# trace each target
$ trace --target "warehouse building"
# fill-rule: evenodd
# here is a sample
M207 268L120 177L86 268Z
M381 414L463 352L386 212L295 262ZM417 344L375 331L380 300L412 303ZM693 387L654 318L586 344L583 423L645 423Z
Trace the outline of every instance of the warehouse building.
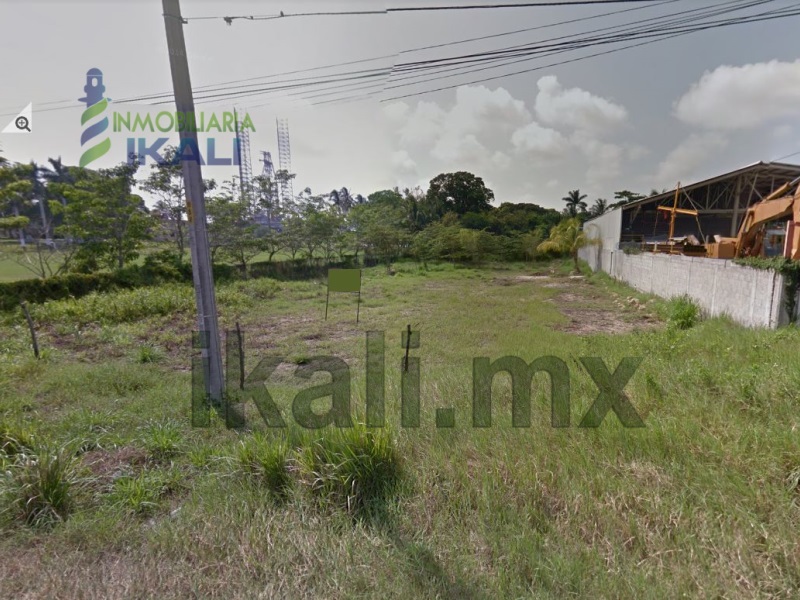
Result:
M744 325L774 327L789 321L782 300L784 293L782 276L769 271L759 271L734 264L729 260L649 253L634 254L630 249L639 249L644 244L664 243L668 240L672 214L657 207L675 207L698 214L675 213L673 238L693 236L701 242L713 242L715 235L735 237L748 206L763 199L776 189L800 176L800 165L772 162L759 162L748 166L698 182L681 186L677 194L675 189L623 205L585 223L584 230L594 243L581 250L581 256L593 270L602 270L642 291L666 297L686 294L692 297L711 315L727 314ZM781 227L776 227L767 238L766 254L779 254L783 244Z

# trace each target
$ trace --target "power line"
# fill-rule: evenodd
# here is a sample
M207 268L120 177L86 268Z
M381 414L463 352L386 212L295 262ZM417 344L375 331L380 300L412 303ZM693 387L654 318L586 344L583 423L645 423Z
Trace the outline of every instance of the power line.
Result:
M528 28L442 43L403 50L397 54L380 56L336 63L314 67L281 72L273 74L198 86L194 89L198 91L204 90L215 91L210 88L231 89L229 85L251 81L255 81L296 74L305 73L382 60L395 59L401 54L405 54L437 48L474 42L554 27L562 25L597 19L618 14L648 9L657 6L679 2L684 0L646 0L647 5L606 12L596 15L566 20ZM147 99L165 98L172 100L172 91L119 98L116 103L132 102ZM37 112L49 112L53 110L62 110L76 107L72 98L58 101L47 102L37 104L41 106L60 104L70 104L65 106L40 110ZM14 112L5 113L0 116L13 116L16 112L15 107L8 106L4 110L14 110ZM225 17L196 17L193 19L213 19Z
M719 28L724 26L784 18L791 16L800 16L800 9L788 14L783 14L727 24L702 27L662 36L658 39L641 42L626 46L554 63L542 66L505 73L495 76L481 78L455 84L382 99L381 102L385 102L407 98L435 92L453 89L465 85L473 85L512 76L533 72L547 68L567 64L632 48L643 46L703 30ZM369 97L363 95L355 97L347 97L348 101L354 99L365 99ZM335 102L338 100L330 100L314 104L326 104Z
M629 26L654 21L652 18L590 31L553 38L544 41L555 41L614 29L627 28L605 39L601 37L573 40L559 44L528 46L521 49L512 47L516 54L501 55L497 57L487 56L500 51L487 52L466 56L478 56L480 61L495 61L514 56L525 56L525 58L487 67L473 68L468 65L445 70L449 71L467 68L467 72L475 72L533 59L532 55L545 55L574 50L601 43L612 43L636 38L631 34L638 33L642 38L645 34L652 35L666 35L669 31L648 30L641 27L633 28ZM705 18L769 2L775 0L735 0L718 4L711 8L695 9L658 17L659 23L674 25L691 20L696 22L699 17ZM343 77L334 80L328 79L318 80L305 84L293 84L252 89L242 92L226 92L203 96L202 99L254 96L278 92L296 88L315 86L357 79L381 77L382 73L378 71L367 76ZM428 64L460 57L452 57L448 59L437 59L412 63L400 63L393 68L393 72L406 73L416 71L433 70L446 71L437 64ZM705 10L705 14L697 15L679 20L671 17ZM458 74L445 76L437 75L418 83L457 76ZM398 80L418 78L425 75L413 75L394 79ZM386 86L385 90L400 87L408 84ZM738 5L721 10L719 7L732 4ZM356 81L353 85L363 88L363 84ZM370 83L369 88L378 87ZM336 88L347 87L336 84Z
M789 7L716 22L702 20L772 2L776 0L731 0L708 7L685 10L588 31L548 39L532 44L524 44L478 53L397 64L390 68L367 69L274 81L268 85L256 83L232 87L219 84L200 86L198 99L214 103L237 98L277 93L293 96L304 94L303 89L316 88L308 100L335 95L337 90L347 94L359 90L382 88L369 93L368 98L385 91L497 68L596 45L617 43L651 37L659 37L649 43L677 36L668 33L686 34L718 27L764 20L756 17L770 15L774 18L796 16ZM496 76L386 99L393 100L516 75L609 53L603 52L541 67L508 73ZM393 57L388 55L284 72L286 74L301 73L363 63ZM169 93L119 99L117 102L132 102L172 97ZM280 73L230 82L251 81L277 77ZM644 9L644 6L582 19L594 18L620 12ZM585 37L590 34L619 30L605 36ZM388 77L388 87L375 80ZM464 43L472 40L456 40L445 45ZM341 101L346 98L336 98L318 104ZM678 27L688 22L692 24L682 29ZM676 0L662 0L659 5ZM57 107L46 111L73 107ZM487 65L476 68L476 64ZM401 53L416 51L412 49Z
M771 159L770 163L771 162L777 162L782 160L788 158L798 155L800 155L800 151L797 151L778 158Z
M534 54L545 55L569 51L600 44L617 43L639 38L656 37L667 39L671 37L678 37L674 34L682 35L708 29L762 20L766 19L757 17L767 15L768 18L774 18L790 16L794 16L799 13L783 14L783 12L790 9L781 9L774 11L732 19L724 21L700 23L682 29L677 29L674 27L660 31L657 29L642 30L642 28L628 29L627 31L617 32L613 36L592 38L581 40L574 40L560 46L554 45L550 48L535 47L532 49L527 47L525 58L507 62L504 64L509 64L537 58L537 56L531 57ZM452 86L419 92L409 95L418 95L443 89L450 89L464 85L497 79L511 75L530 72L533 70L539 70L544 67L538 67L534 69L528 69L504 74L494 77L485 78L468 82L463 82ZM428 79L414 83L390 86L384 89L402 87L452 77L434 76ZM268 88L263 90L254 90L246 93L246 95L259 95L263 93L272 93L274 90ZM467 72L476 72L504 65L492 65L488 67L476 68L469 66L467 68ZM662 18L662 22L667 22L673 25L682 22L674 19L671 21L667 18ZM546 66L554 66L583 59L580 57L568 61L556 63ZM772 0L757 0L755 3L751 2L747 6L774 1ZM731 12L732 10L741 8L745 5L740 1L739 6L732 8L728 8L723 12ZM591 55L585 58L611 53L609 52L604 52ZM714 16L720 12L712 13L708 12L704 17ZM323 102L325 103L338 101L340 99L336 99ZM629 47L636 47L646 44L636 44ZM404 65L402 64L395 67L397 69L401 69ZM660 40L651 40L647 43L652 43ZM368 95L373 96L379 92L374 92ZM330 79L322 83L331 83ZM387 100L398 99L397 97L387 99ZM366 87L377 87L374 85L370 85ZM691 21L696 22L696 17ZM364 87L362 83L358 87ZM683 18L683 23L687 20ZM670 17L675 15L666 15ZM614 26L618 28L622 26ZM775 15L771 17L769 15Z
M499 3L468 5L452 5L405 7L392 7L381 10L337 11L324 11L293 13L286 13L282 11L278 14L226 16L209 16L187 17L183 18L184 23L195 20L223 20L230 26L233 20L239 20L262 21L298 17L341 16L384 15L391 13L418 12L425 12L465 10L508 9L579 6L606 5L612 4L656 3L662 0L553 0L549 1L512 3Z

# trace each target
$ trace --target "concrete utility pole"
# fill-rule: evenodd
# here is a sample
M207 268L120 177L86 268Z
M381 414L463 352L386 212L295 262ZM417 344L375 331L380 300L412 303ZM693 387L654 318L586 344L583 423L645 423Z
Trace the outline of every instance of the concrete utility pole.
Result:
M218 403L222 400L224 385L214 284L207 231L203 181L199 160L182 160L182 167L187 199L187 209L190 226L190 243L193 272L204 372L204 377L206 392L212 402ZM177 111L185 115L193 114L195 110L188 66L183 28L184 21L181 15L179 0L162 0L172 78ZM193 145L193 157L199 148L196 131L180 131L181 149L188 139Z

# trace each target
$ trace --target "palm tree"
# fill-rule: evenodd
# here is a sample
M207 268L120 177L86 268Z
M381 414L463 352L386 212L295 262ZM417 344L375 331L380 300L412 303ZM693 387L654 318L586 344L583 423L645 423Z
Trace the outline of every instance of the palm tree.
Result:
M580 273L578 261L578 251L591 242L585 232L581 230L581 221L577 218L570 218L562 221L552 229L548 240L544 241L537 247L537 251L542 252L552 252L556 253L569 254L572 258L574 262L574 269L576 273Z
M584 200L588 195L581 194L579 189L569 191L567 196L563 197L562 200L567 203L564 213L570 218L577 217L579 213L586 211L587 205Z
M594 217L599 216L603 214L609 209L607 199L599 198L595 200L593 206L589 210L590 215Z
M349 191L345 186L338 191L334 189L329 196L330 201L343 213L347 213L354 204L354 200Z

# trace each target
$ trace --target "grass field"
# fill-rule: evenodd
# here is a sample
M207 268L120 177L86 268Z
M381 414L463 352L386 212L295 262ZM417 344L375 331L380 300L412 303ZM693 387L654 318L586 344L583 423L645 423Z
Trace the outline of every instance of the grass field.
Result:
M365 270L360 323L355 323L355 298L333 294L326 322L324 283L253 280L219 288L222 327L244 330L247 373L268 354L286 358L269 380L269 389L290 428L267 429L251 402L246 409L250 431L228 431L217 417L207 429L190 427L190 332L194 324L191 287L174 285L59 302L33 308L44 356L34 361L21 315L7 315L0 326L0 458L7 473L1 481L0 597L431 598L677 598L797 597L800 593L800 491L799 330L753 331L719 318L693 324L681 305L645 297L600 275L570 279L566 263L475 268L399 264L393 277L381 268ZM353 419L363 420L365 408L365 332L386 332L386 431L304 432L292 425L292 399L297 392L330 379L320 373L304 382L293 371L315 356L334 355L347 361L352 377ZM509 377L495 378L492 428L472 428L472 358L508 355L531 361L546 354L562 358L571 371L571 428L551 428L547 377L536 375L530 428L512 428ZM626 430L611 412L598 429L576 427L598 393L579 358L600 356L612 371L625 356L644 359L625 390L647 427ZM420 428L400 428L401 333L409 323L420 333L421 392ZM455 408L455 428L436 428L436 408Z

